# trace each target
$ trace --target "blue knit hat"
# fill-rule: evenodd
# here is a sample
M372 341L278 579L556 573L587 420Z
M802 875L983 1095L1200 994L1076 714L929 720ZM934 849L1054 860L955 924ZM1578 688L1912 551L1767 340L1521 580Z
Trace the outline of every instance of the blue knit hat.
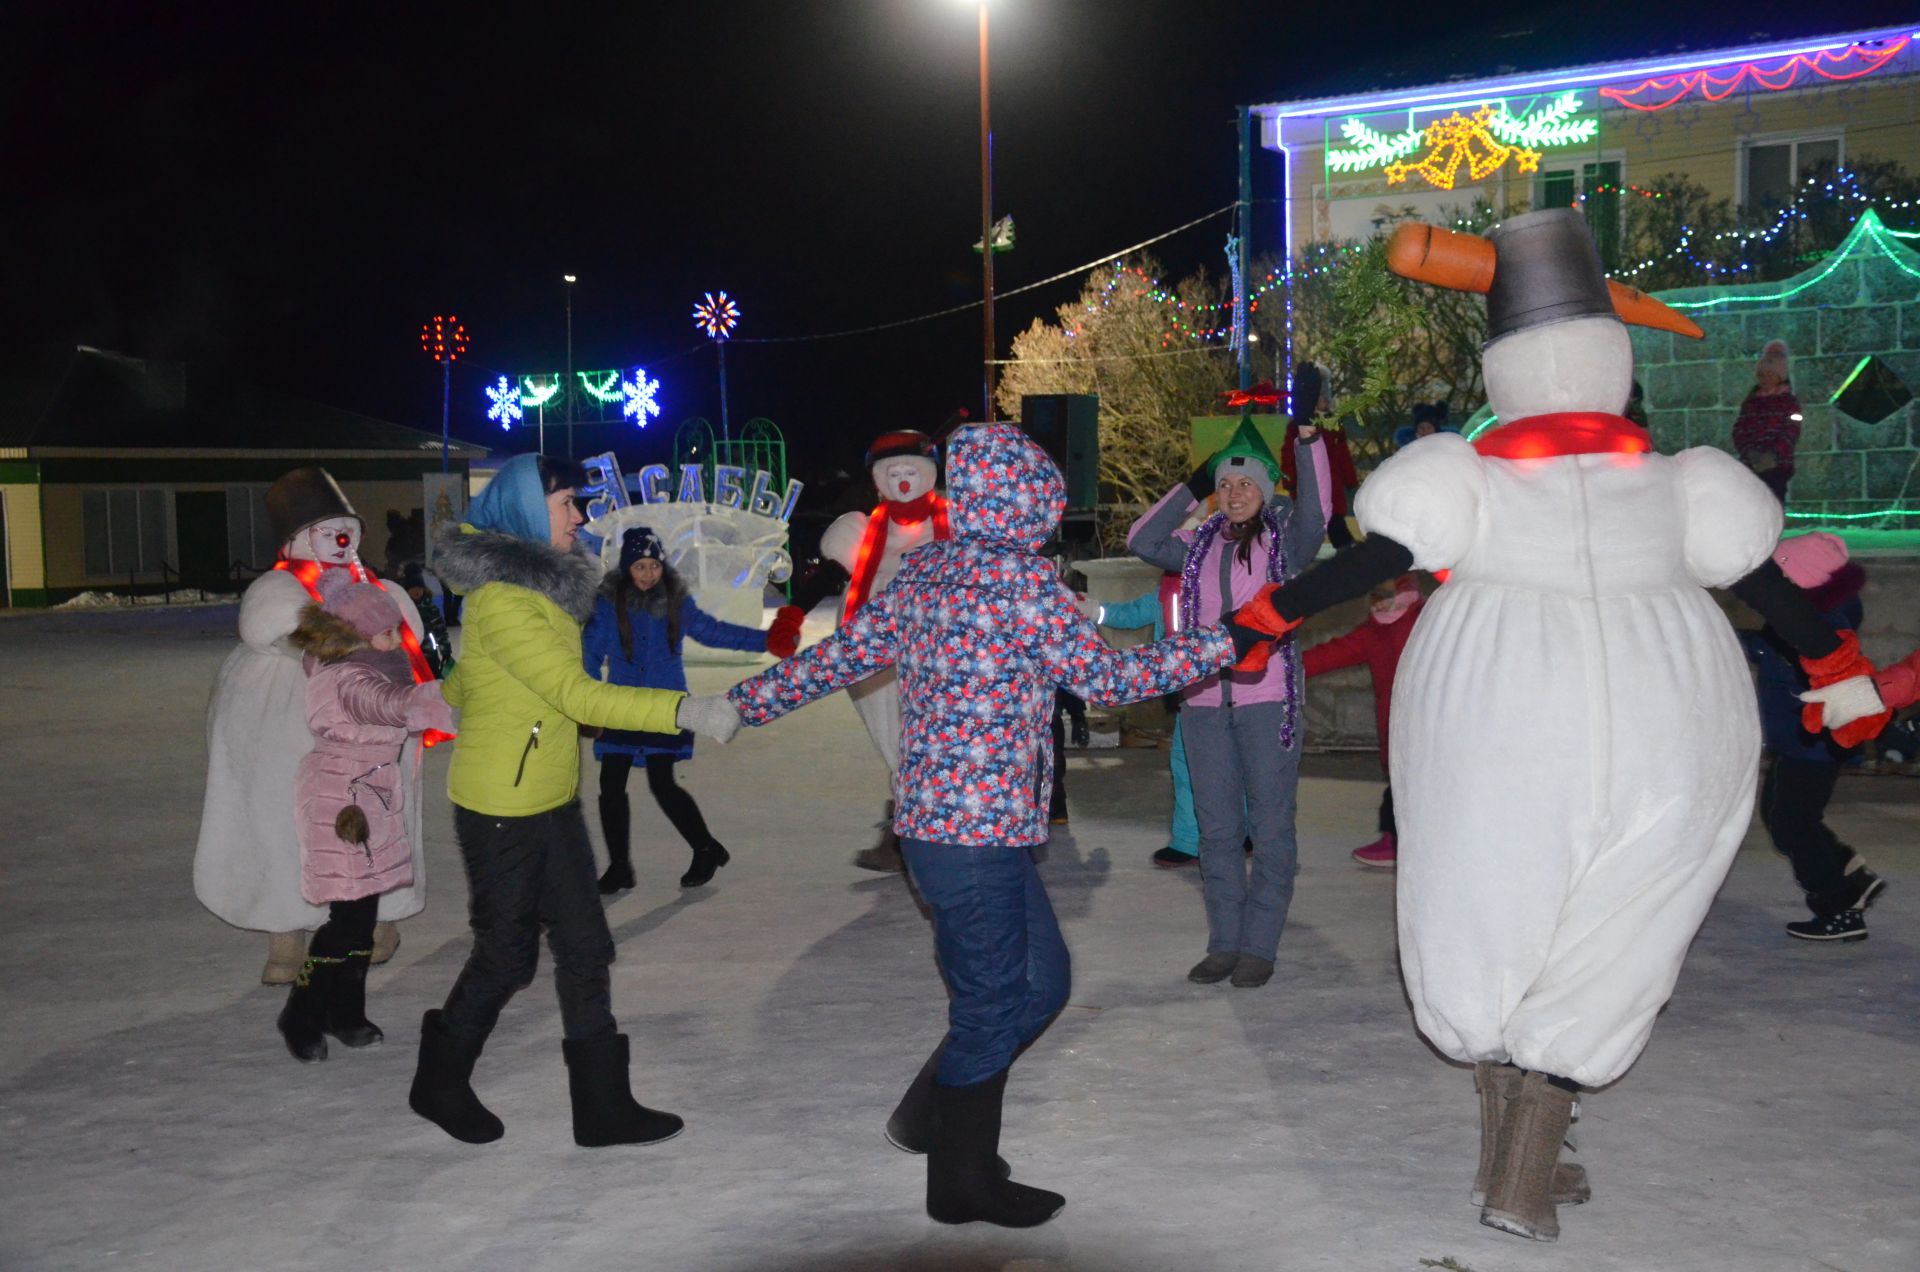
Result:
M622 537L618 569L623 573L627 571L639 560L650 559L665 563L664 547L660 539L647 526L633 526L625 530Z

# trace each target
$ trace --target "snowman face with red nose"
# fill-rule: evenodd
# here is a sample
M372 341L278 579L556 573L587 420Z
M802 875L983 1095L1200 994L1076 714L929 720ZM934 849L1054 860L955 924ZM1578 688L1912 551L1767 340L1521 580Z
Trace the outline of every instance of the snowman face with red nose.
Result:
M908 503L933 490L937 477L937 468L932 460L919 456L892 456L873 464L872 475L876 486L882 498L890 501Z
M363 528L358 518L342 516L324 519L314 523L295 533L286 546L289 558L299 560L311 560L328 565L348 565L356 559Z

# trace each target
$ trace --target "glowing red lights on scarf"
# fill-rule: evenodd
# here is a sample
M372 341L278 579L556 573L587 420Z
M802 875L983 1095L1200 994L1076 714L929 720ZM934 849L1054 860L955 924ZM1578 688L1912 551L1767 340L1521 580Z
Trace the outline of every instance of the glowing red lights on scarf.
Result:
M305 589L316 604L324 602L317 585L325 567L320 562L308 560L293 560L281 557L272 568L290 573ZM402 643L415 684L423 684L435 678L417 636L404 620L399 627ZM388 586L355 560L344 567L349 571L349 578L356 583L370 583L386 591ZM456 735L438 730L428 729L422 735L423 746L430 747L453 739Z

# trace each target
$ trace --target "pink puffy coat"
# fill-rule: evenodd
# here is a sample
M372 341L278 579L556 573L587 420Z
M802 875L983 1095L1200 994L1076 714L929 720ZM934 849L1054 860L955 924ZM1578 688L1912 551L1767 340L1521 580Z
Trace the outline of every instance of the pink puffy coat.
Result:
M314 748L299 764L295 793L295 817L301 855L303 897L313 905L377 895L412 883L411 852L404 806L407 788L401 777L401 754L409 736L430 728L453 732L453 715L442 694L440 681L413 684L404 657L365 653L330 662L306 656L305 708ZM356 805L365 816L370 831L365 845L343 841L336 831L336 817L349 805Z

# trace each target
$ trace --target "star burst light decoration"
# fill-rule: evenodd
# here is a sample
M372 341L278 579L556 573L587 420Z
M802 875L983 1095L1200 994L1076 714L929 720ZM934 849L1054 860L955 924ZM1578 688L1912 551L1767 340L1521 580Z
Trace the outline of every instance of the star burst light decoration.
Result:
M487 418L499 424L503 430L509 430L513 424L522 421L524 413L521 403L521 390L503 375L498 377L496 385L486 387L485 392L492 403L487 412Z
M696 327L710 339L723 340L728 338L737 324L741 315L739 308L724 290L716 294L712 292L705 293L702 301L695 304L692 311Z
M656 398L661 383L658 379L649 377L642 367L635 367L633 380L622 380L620 388L625 400L622 413L635 421L638 427L644 428L650 417L658 417L662 412Z
M468 352L468 338L464 327L455 316L435 315L431 320L422 324L420 340L422 350L430 355L437 363L452 364Z

